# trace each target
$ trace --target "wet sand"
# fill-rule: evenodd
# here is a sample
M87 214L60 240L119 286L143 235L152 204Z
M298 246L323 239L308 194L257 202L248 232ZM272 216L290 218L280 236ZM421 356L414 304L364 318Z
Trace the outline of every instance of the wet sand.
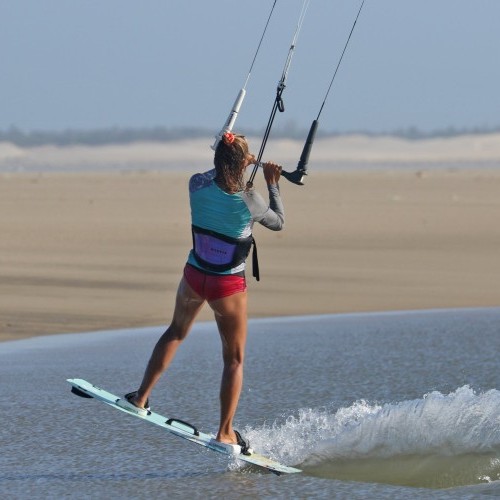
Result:
M259 248L261 282L249 277L250 317L347 312L495 306L500 305L500 169L400 169L388 168L375 171L311 172L302 188L282 180L281 189L286 211L286 230L275 234L256 225L255 234ZM190 173L150 171L103 173L0 173L0 340L17 339L36 335L167 324L171 317L176 288L191 243L187 186ZM209 309L205 308L199 319L213 319ZM258 180L257 189L264 193L263 179Z

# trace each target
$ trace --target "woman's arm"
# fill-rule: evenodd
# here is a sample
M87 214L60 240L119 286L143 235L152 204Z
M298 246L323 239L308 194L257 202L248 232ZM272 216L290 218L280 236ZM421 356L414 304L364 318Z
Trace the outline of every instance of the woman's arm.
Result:
M280 195L279 186L278 182L280 177L281 167L275 163L269 162L263 165L264 169L264 175L267 183L269 195L269 203L266 203L262 196L252 189L247 192L247 204L254 221L258 222L271 230L278 231L283 228L285 219L284 214L284 207Z
M284 207L280 196L279 185L277 184L268 184L269 198L269 206L262 219L257 221L272 230L278 231L282 229L285 221L284 212Z

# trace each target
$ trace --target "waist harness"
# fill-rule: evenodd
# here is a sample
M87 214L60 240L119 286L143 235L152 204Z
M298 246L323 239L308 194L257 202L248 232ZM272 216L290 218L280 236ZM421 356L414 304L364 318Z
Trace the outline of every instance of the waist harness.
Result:
M257 249L255 241L252 235L245 238L232 238L217 232L192 225L193 247L193 253L196 260L201 266L209 271L216 272L224 272L234 268L245 262L253 245L252 262L253 275L258 282L260 279L258 263Z

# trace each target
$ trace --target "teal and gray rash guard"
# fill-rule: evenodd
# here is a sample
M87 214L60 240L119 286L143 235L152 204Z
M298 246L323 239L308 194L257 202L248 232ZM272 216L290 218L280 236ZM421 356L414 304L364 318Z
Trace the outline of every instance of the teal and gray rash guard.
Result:
M278 231L282 229L284 224L284 210L279 191L278 185L268 185L269 197L269 204L265 201L263 197L253 189L246 190L230 194L221 189L215 182L215 168L207 172L196 174L191 177L189 184L191 215L192 225L203 230L212 231L231 239L240 240L248 239L252 234L253 222L258 222L271 230ZM206 269L191 250L187 263L205 271L213 273L213 269ZM227 270L215 272L215 274L234 274L243 272L245 268L245 261L236 266Z

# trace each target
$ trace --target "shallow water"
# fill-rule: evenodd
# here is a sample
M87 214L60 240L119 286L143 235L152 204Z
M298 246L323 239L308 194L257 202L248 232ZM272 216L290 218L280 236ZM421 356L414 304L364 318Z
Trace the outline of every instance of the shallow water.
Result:
M497 364L500 345L500 308L490 309L342 315L251 320L244 388L237 417L237 427L249 437L255 450L305 470L302 474L280 477L242 468L224 458L96 402L72 396L65 379L78 376L119 394L135 389L161 328L53 336L0 344L0 378L2 386L2 412L0 468L0 489L6 497L133 498L269 497L282 498L475 498L479 495L500 496L500 375ZM186 420L208 433L216 430L218 418L218 386L221 372L220 343L213 323L197 324L153 394L151 404L161 414Z

